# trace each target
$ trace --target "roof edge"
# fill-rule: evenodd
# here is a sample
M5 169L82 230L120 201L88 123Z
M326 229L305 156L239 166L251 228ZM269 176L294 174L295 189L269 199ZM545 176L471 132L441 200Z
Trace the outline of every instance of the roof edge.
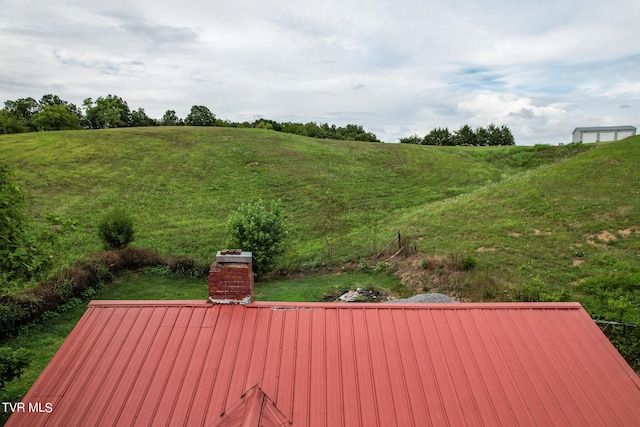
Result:
M584 309L579 302L492 302L458 303L396 303L392 304L378 303L348 303L326 302L290 302L268 301L254 301L243 306L247 308L270 308L275 310L310 309L361 308L397 309L418 308L424 309L455 310L482 309L486 310L541 309ZM145 306L169 306L192 307L205 307L214 305L206 300L94 300L88 303L88 307Z
M88 307L102 307L125 306L173 306L192 307L211 306L211 303L204 299L202 300L93 300L89 302Z
M252 308L294 309L350 308L369 308L392 309L420 308L443 309L448 309L452 310L459 309L524 309L583 309L582 305L577 302L513 302L485 303L481 302L475 303L396 303L392 304L378 303L347 303L325 302L275 302L255 301L244 307Z

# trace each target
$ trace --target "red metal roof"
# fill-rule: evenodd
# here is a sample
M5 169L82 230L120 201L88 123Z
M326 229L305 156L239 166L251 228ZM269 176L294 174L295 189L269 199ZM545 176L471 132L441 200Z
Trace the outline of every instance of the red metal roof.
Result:
M474 304L403 304L253 303L249 305L214 305L201 301L94 301L22 402L54 405L51 413L14 412L7 426L121 426L138 425L197 426L265 425L322 426L451 426L474 425L501 426L553 425L640 426L640 380L578 303Z

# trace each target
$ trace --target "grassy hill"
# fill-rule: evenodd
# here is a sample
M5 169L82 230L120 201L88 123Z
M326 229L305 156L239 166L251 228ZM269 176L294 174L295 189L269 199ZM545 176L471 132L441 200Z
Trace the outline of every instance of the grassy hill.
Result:
M357 257L371 252L394 233L405 210L414 209L502 181L508 176L580 151L584 147L510 148L430 147L321 140L257 129L191 128L166 127L94 131L51 132L0 136L1 159L13 169L26 197L26 206L39 223L46 224L46 215L78 221L78 229L63 242L60 256L70 262L101 246L96 233L96 223L112 206L124 207L135 217L138 231L135 244L175 255L188 254L208 261L224 245L227 237L224 228L228 215L245 201L281 199L291 221L291 239L286 264L322 263L328 259L326 235L332 236L336 259Z
M399 230L418 237L417 248L432 258L420 279L424 288L444 290L470 300L531 299L579 299L596 315L615 318L618 309L637 320L640 238L640 136L619 142L555 147L440 147L320 140L256 129L166 127L22 134L0 136L1 159L15 171L30 213L41 226L47 224L47 215L76 220L79 228L65 236L60 245L59 258L67 264L100 247L95 224L113 206L125 207L135 218L138 232L135 244L173 255L187 254L208 262L215 252L226 245L226 217L244 201L282 199L291 224L291 240L282 267L297 268L328 262L328 242L333 250L334 260L352 260L374 253ZM476 268L452 273L441 267L450 259L470 259ZM622 298L629 302L627 309L609 301Z

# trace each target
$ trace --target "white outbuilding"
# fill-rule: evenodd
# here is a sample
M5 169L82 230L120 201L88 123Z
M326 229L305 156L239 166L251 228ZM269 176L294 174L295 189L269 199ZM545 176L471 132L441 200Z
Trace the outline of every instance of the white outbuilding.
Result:
M573 132L572 142L579 142L588 143L606 141L615 141L636 135L636 127L632 126L605 126L603 127L578 127Z

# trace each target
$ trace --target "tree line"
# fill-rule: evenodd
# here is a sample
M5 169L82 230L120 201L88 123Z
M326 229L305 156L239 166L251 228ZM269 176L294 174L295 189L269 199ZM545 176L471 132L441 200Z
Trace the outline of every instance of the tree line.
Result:
M400 143L405 143L423 145L448 146L462 145L475 146L492 146L515 145L515 140L510 130L507 126L503 125L499 127L495 124L491 124L485 128L480 126L474 130L468 125L463 125L459 130L451 132L448 128L436 128L431 131L422 138L415 134L408 137L400 138Z
M175 110L167 110L160 120L148 116L143 108L131 109L126 101L118 96L110 94L104 97L98 97L95 101L91 98L85 98L81 108L52 94L46 94L38 101L31 97L5 101L4 107L0 112L0 134L61 130L99 129L127 127L164 126L208 126L267 129L317 138L379 142L375 134L365 131L362 125L348 124L343 127L321 123L310 122L305 124L301 123L287 122L280 123L274 120L258 119L251 122L236 122L218 119L205 105L192 105L190 112L184 119L177 116Z

